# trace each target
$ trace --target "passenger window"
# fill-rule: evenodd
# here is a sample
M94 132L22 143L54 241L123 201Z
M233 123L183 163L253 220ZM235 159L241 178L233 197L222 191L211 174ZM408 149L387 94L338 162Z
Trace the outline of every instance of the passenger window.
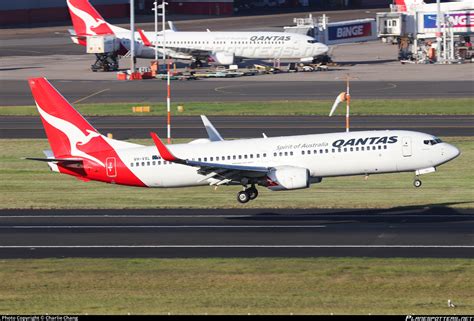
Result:
M361 149L361 151L364 151L364 146L362 146Z
M253 159L253 154L250 154L250 158Z
M305 155L305 151L303 150L301 151L302 155Z
M198 161L201 162L201 158L198 158Z
M150 166L150 162L148 160L147 165L148 166Z
M216 157L216 161L219 161L219 157Z
M236 155L233 155L233 160L236 160Z
M136 162L136 166L138 167L139 166L139 162Z
M142 162L141 165L144 166L145 166L145 162Z
M329 150L327 149L325 149L325 153L329 153Z
M316 154L317 154L317 150L314 150L313 153Z
M204 157L204 162L207 162L207 157Z
M154 162L153 160L152 165L155 166L156 164L155 160Z
M353 151L353 147L350 147L350 151L352 152Z
M383 148L386 149L387 149L387 145L384 145Z
M319 153L320 151L321 155L323 153L323 149L320 149Z
M379 144L378 149L381 150L382 148L381 144L380 146Z
M311 150L308 150L307 153L309 156L311 154Z
M239 160L242 159L242 155L238 155L238 158Z
M210 161L213 161L213 157L210 157Z
M283 152L279 152L279 156L283 156Z
M288 152L285 152L284 155L287 156L288 156Z
M231 160L231 156L227 156L227 159L230 160Z
M131 163L130 166L133 167L133 163Z
M373 145L372 150L376 150L376 146L374 146Z
M158 161L158 165L161 165L161 161Z
M290 155L293 156L293 151L292 152L291 150Z
M344 148L344 152L347 152L347 148Z
M335 153L335 149L332 149L332 153Z
M341 152L341 149L339 147L338 152Z
M263 157L266 157L268 155L265 153L264 152Z
M247 159L247 155L244 155L244 159Z
M256 158L260 158L260 154L256 154Z

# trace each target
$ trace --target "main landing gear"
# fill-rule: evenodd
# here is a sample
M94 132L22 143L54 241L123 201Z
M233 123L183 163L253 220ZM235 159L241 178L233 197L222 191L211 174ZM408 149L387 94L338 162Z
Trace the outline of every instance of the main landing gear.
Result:
M241 204L246 203L257 198L258 194L258 190L256 189L254 185L253 184L250 188L246 188L246 189L242 191L237 194L237 199Z

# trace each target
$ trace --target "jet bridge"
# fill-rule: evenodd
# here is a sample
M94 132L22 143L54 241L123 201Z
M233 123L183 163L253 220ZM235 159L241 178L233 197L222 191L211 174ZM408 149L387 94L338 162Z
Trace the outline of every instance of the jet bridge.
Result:
M295 18L294 21L295 25L284 27L285 32L304 34L313 37L319 42L329 45L363 42L377 40L377 25L375 19L360 19L336 22L329 22L329 18L324 14L320 17L316 18L310 14L308 18Z

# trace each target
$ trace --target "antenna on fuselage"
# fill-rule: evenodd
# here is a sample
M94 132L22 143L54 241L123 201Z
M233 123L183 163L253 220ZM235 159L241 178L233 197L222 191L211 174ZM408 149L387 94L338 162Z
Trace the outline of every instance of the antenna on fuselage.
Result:
M346 103L346 120L345 122L346 132L350 132L350 80L353 79L359 79L355 77L351 77L348 73L345 77L346 83L346 92L342 92L337 96L329 114L330 118L331 117L340 103L345 101Z

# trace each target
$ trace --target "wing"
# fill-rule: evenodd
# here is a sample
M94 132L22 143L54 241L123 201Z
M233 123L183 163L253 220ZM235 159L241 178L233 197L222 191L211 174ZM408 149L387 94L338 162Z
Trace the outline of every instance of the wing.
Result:
M194 167L198 168L198 173L205 176L199 181L201 182L213 178L214 180L210 185L217 185L228 184L232 182L240 182L244 179L249 178L265 178L271 169L267 167L251 166L237 165L217 163L213 163L194 161L187 159L182 159L177 157L172 154L155 133L151 133L151 136L157 148L159 153L164 160L171 162Z

